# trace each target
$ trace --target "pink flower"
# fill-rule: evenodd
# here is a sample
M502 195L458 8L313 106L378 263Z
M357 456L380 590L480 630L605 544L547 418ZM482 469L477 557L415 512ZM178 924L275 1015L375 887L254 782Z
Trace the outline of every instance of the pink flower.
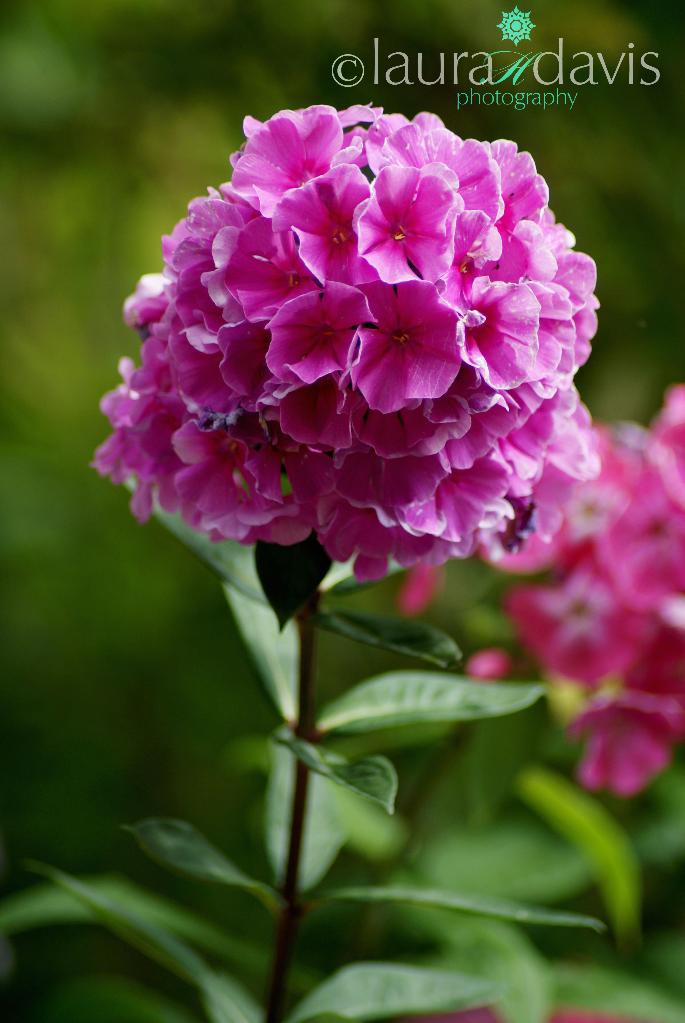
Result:
M225 385L238 401L241 407L245 408L258 402L269 376L266 361L266 355L271 339L270 335L264 323L253 323L243 321L237 324L222 326L217 335L217 344L222 354L219 369Z
M301 188L289 193L281 202L273 225L279 230L293 228L299 241L299 255L318 281L336 280L355 284L375 279L377 274L359 254L357 237L353 221L358 206L370 196L370 185L357 166L342 163Z
M667 490L671 499L685 509L685 385L680 385L670 389L667 394L664 409L655 422L650 441L649 456L660 472Z
M269 325L271 340L266 359L268 370L282 380L299 380L305 383L313 383L325 375L346 369L349 361L351 345L358 329L370 316L366 299L360 291L345 284L331 282L322 292L303 295L285 304L272 319Z
M613 577L627 604L637 609L646 609L656 606L674 593L685 590L685 515L678 511L663 488L657 475L647 469L636 483L633 498L622 514L609 528L603 536L599 549L608 573Z
M445 166L456 174L459 185L459 192L466 210L482 211L491 223L496 221L502 212L503 205L500 170L486 145L475 140L462 140L441 125L426 131L421 124L415 122L399 128L388 137L381 150L381 163L385 165L397 165L419 168L437 164Z
M581 783L590 790L606 788L623 797L631 797L641 790L670 763L672 745L677 738L682 738L685 713L677 701L668 697L658 697L647 693L626 691L615 698L601 697L593 701L573 723L568 731L572 737L588 737L587 748L578 770Z
M493 681L506 679L512 670L512 660L508 652L500 648L490 648L481 650L473 654L467 661L465 665L465 672L470 677L486 681Z
M250 204L258 207L265 217L273 216L279 201L290 190L301 186L329 169L333 157L343 143L343 129L335 108L321 105L298 111L281 111L252 132L234 167L232 185Z
M589 419L572 384L595 328L594 263L573 250L573 239L547 209L547 188L529 156L512 144L462 140L433 115L420 113L413 121L359 104L340 112L321 105L280 112L264 122L246 117L244 147L231 157L233 181L190 202L186 216L162 242L163 273L145 276L125 308L125 318L144 338L141 368L123 363L123 385L102 403L114 431L95 456L99 472L135 485L134 510L143 519L157 501L214 539L292 543L314 531L332 559L352 560L359 578L379 578L390 564L435 566L486 547L491 556L552 536L572 485L595 474Z
M628 690L667 697L676 702L685 710L685 630L664 625L656 627L639 661L634 664L626 674L625 681ZM685 733L680 737L685 738Z
M507 141L498 141L492 145L491 152L500 169L502 194L505 206L504 213L499 223L502 230L512 229L522 220L538 221L547 204L549 195L547 186L543 178L537 173L534 161L530 154L519 152L514 142Z
M632 664L639 653L649 626L639 615L626 609L619 600L611 584L591 561L586 561L577 567L557 585L523 585L515 587L508 597L507 609L523 642L552 674L593 686L609 677L620 675Z
M295 519L297 508L293 501L282 493L279 462L267 450L254 455L247 445L231 437L224 427L203 429L189 421L173 435L173 447L185 466L176 474L176 486L183 514L191 524L216 538L233 538L246 542L263 533L254 531L267 524L273 537L284 535L284 542L292 543L305 538L310 530L305 524Z
M174 512L178 506L176 476L181 464L172 446L172 437L182 422L185 414L184 404L172 390L169 370L164 348L155 337L150 337L142 346L143 366L137 371L129 359L122 359L119 368L124 383L102 399L101 408L111 421L114 431L95 453L93 465L102 476L108 475L115 483L123 483L134 477L138 484L131 502L132 511L141 522L147 520L152 513L155 495L165 511Z
M601 428L597 435L602 461L600 477L575 487L556 535L545 548L538 539L522 554L503 559L506 568L517 570L555 566L555 576L543 585L515 586L508 599L508 611L526 648L534 654L545 671L591 687L606 681L620 687L616 696L602 694L590 702L571 727L570 734L589 738L578 775L587 788L608 788L621 795L634 795L668 764L673 746L685 739L685 509L674 497L669 450L671 428L679 420L679 389L668 394L666 408L649 431L625 425L613 434ZM565 467L574 445L565 442L558 458L552 442L547 449L548 460L536 490L536 508L542 510L546 476ZM521 479L526 475L518 453L510 459ZM503 450L516 438L516 430L507 436Z
M389 166L380 170L372 197L361 205L357 227L361 253L376 270L383 281L393 284L414 280L419 275L426 280L435 281L449 270L454 254L454 231L457 213L463 208L463 201L457 190L459 180L446 169L427 168L421 171L411 167Z
M352 442L352 399L341 394L334 379L329 376L321 379L310 385L289 390L280 401L280 424L285 433L299 443L307 445L312 449L335 450L348 448Z
M403 512L403 520L409 529L433 535L455 545L465 553L474 540L478 529L487 529L492 522L500 520L510 513L511 504L505 498L508 482L508 475L504 465L492 458L481 458L468 469L455 469L440 482L433 497L424 503L415 501Z
M266 320L290 299L315 290L317 286L308 268L299 256L293 235L287 232L274 232L270 222L258 217L239 229L230 229L218 235L214 248L214 256L223 285L238 302L245 318L251 320ZM215 301L222 301L223 294L213 296Z
M371 311L372 327L362 327L359 332L360 346L352 370L352 381L359 389L371 408L386 413L395 412L410 404L412 400L439 397L445 393L456 376L460 363L457 341L457 319L453 311L441 302L434 286L430 282L414 280L390 289L380 283L367 285L365 289Z
M528 284L508 284L501 282L490 282L482 276L474 281L470 302L473 311L466 321L466 337L463 352L464 360L481 372L485 381L498 390L515 388L533 376L539 346L538 335L540 303Z
M422 614L433 601L444 585L444 570L439 566L424 564L419 564L410 569L405 577L397 598L398 607L402 614L408 617L413 617Z
M146 274L140 280L133 295L128 298L124 305L124 320L127 325L140 330L146 328L149 323L158 321L163 314L168 304L164 291L165 280L162 274Z

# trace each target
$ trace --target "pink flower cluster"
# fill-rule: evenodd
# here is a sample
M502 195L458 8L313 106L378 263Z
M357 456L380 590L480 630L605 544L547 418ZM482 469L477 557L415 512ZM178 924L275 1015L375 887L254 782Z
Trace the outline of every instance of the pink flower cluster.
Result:
M246 118L244 147L232 157L233 181L190 203L188 214L163 241L164 272L144 277L125 307L126 321L143 335L141 367L122 361L123 384L102 403L115 431L96 453L95 467L116 482L135 479L134 513L146 519L156 501L214 539L297 543L314 530L333 560L351 560L360 579L381 577L391 558L403 565L467 556L484 540L512 549L534 529L549 537L558 524L561 503L574 482L597 472L588 416L573 385L574 373L587 358L596 328L595 267L547 207L548 190L531 157L507 141L488 143L460 139L434 115L386 115L374 107L283 110L264 123Z
M526 552L507 560L509 567L535 569L554 563L555 577L548 585L518 585L509 596L508 609L526 646L534 653L549 674L578 682L589 690L592 698L570 728L571 736L587 738L587 749L580 767L580 779L589 789L607 788L622 796L634 795L668 764L673 746L685 739L685 385L669 391L664 408L649 431L626 426L613 433L600 431L602 470L598 480L580 485L568 505L563 526L551 545L540 544L534 537Z

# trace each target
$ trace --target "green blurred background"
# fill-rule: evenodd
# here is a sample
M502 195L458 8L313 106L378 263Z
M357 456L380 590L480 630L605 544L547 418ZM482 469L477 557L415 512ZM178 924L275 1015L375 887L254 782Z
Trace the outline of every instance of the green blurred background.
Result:
M372 101L407 114L433 109L461 136L511 138L532 151L551 188L552 206L599 265L600 327L591 364L581 372L581 390L596 417L649 419L666 385L685 376L682 327L685 200L683 13L681 4L607 0L535 0L536 47L553 46L562 34L570 51L585 49L618 56L632 40L638 50L659 51L662 80L653 88L602 85L583 88L574 110L467 109L457 114L454 87L339 87L331 80L331 61L349 50L369 60L375 35L383 50L424 51L429 77L438 51L494 49L502 6L491 0L291 0L287 3L219 0L3 0L0 12L0 62L2 327L0 425L0 547L3 556L2 681L0 692L0 785L5 891L31 883L22 863L29 857L85 873L121 871L235 924L237 934L265 934L245 898L208 892L169 878L143 860L119 824L153 813L190 818L243 863L260 862L261 775L244 769L251 752L235 738L266 731L273 721L247 667L219 589L204 570L155 524L142 529L128 516L126 494L99 479L87 466L107 427L97 408L100 394L114 385L119 354L135 354L136 338L121 325L120 307L141 273L159 268L159 238L183 213L187 199L228 178L228 154L240 144L243 114L264 118L279 108ZM16 971L1 996L3 1020L56 1021L55 990L89 973L124 973L174 992L162 975L104 934L76 928L32 933L15 941ZM488 574L477 566L455 567L433 617L471 647L488 636L496 615L478 596ZM394 661L329 642L324 655L324 686L331 691ZM395 587L391 582L364 598L367 605L390 606Z

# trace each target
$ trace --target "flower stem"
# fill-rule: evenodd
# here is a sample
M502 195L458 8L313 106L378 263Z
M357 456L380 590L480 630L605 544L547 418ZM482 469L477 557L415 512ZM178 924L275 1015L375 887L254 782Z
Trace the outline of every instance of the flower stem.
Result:
M289 844L285 876L281 891L283 903L278 920L267 1005L266 1023L280 1023L284 1006L289 968L292 958L297 931L303 908L299 900L298 879L303 844L310 769L297 759L290 826ZM316 609L319 594L315 594L297 617L300 651L298 718L294 726L294 734L309 741L315 741L315 629L310 617Z

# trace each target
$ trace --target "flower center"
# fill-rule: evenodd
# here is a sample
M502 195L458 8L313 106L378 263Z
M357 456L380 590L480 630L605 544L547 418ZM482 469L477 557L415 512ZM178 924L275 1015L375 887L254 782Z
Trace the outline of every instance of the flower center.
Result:
M576 599L569 607L569 616L579 620L583 620L589 618L592 612L586 602L581 599Z
M293 288L299 286L301 282L301 279L299 274L293 271L292 271L287 274L288 287Z
M340 226L337 227L332 236L332 240L335 245L341 245L346 243L350 238L350 234L346 227Z
M406 239L406 232L404 228L400 225L394 229L392 236L394 240L400 242Z
M398 330L392 334L392 340L396 342L401 345L406 344L409 340L409 335L406 331Z

